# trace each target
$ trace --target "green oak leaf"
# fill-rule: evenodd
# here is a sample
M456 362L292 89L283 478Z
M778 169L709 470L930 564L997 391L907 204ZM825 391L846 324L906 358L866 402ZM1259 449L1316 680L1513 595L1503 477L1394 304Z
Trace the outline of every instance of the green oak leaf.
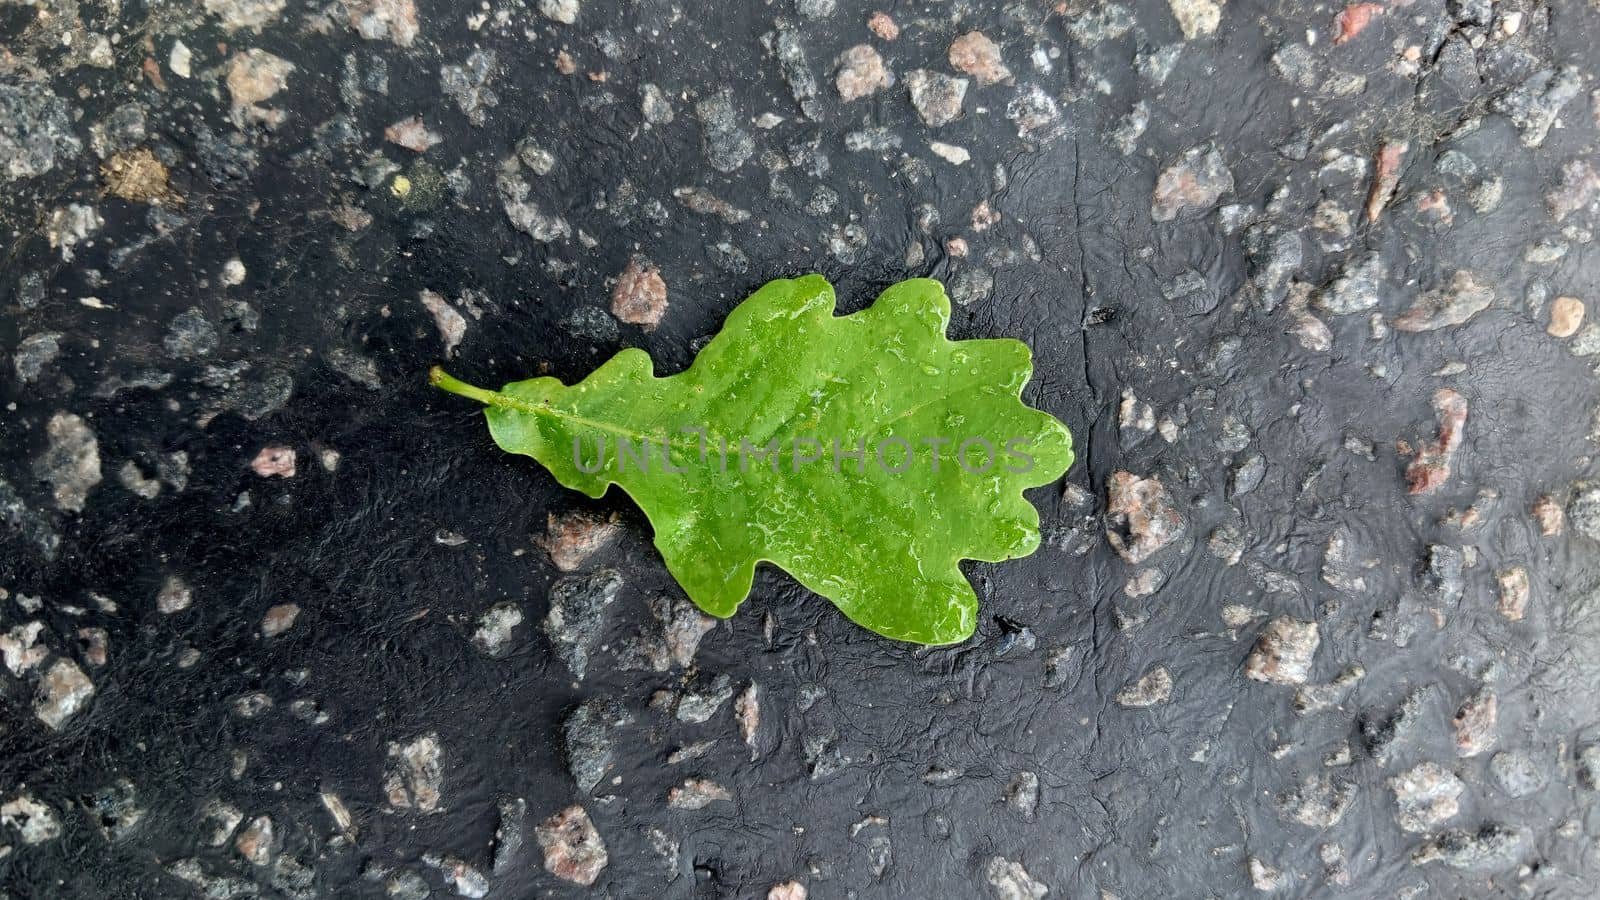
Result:
M1057 418L1022 404L1019 393L1031 376L1031 352L1020 340L947 340L950 304L939 282L915 278L887 288L869 309L836 317L834 289L821 275L771 281L735 309L686 371L656 378L646 351L625 349L573 387L548 376L510 383L498 392L472 387L434 368L431 383L484 404L491 436L503 450L534 457L564 485L596 498L617 483L646 513L667 568L701 610L728 618L749 593L757 562L773 562L858 624L887 637L924 644L949 644L972 635L979 605L959 560L999 561L1030 554L1039 544L1038 514L1021 490L1057 480L1074 462L1070 432Z

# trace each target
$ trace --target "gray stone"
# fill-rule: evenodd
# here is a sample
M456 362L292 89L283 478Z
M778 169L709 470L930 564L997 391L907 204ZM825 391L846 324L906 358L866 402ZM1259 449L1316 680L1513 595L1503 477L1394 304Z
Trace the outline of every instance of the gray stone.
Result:
M61 332L43 332L31 335L20 341L13 358L14 367L18 380L24 384L36 380L47 365L54 361L59 355Z
M1511 798L1522 798L1542 790L1548 781L1548 776L1525 751L1500 751L1489 760L1489 771L1497 787Z
M497 57L494 51L478 50L470 54L461 65L443 65L440 70L440 80L441 90L455 101L458 107L472 125L481 126L486 122L489 109L496 107L500 101L498 95L489 85L495 70Z
M1178 160L1161 173L1157 180L1152 196L1151 213L1152 219L1157 222L1174 221L1183 210L1210 209L1225 194L1234 189L1233 178L1217 146L1197 146L1189 150Z
M1388 784L1393 792L1398 809L1397 820L1402 829L1412 832L1430 831L1456 815L1460 811L1459 798L1465 788L1462 782L1450 771L1433 762L1425 762L1388 780Z
M90 491L102 481L101 464L95 434L79 415L57 411L47 423L48 448L33 464L35 475L52 485L52 496L57 507L68 512L82 512Z
M1450 829L1427 841L1413 853L1412 861L1419 865L1437 861L1451 868L1469 871L1499 871L1511 868L1516 862L1526 842L1525 836L1519 831L1503 824L1490 822L1475 830Z
M615 600L623 582L619 573L609 568L591 574L566 576L552 584L548 595L549 609L543 621L544 630L551 641L557 655L579 681L585 676L590 650L604 627L605 610Z
M1366 254L1360 262L1346 268L1328 287L1316 293L1312 303L1318 310L1331 315L1344 315L1365 311L1377 305L1385 271L1381 258L1376 254Z
M8 182L45 174L54 168L59 160L74 156L81 150L82 144L72 132L72 109L44 83L27 81L14 83L0 81L0 162L0 181Z
M1021 863L997 855L990 858L985 867L985 877L996 900L1039 900L1049 894L1049 888L1030 875Z
M1600 541L1600 482L1580 484L1567 507L1566 518L1576 532L1594 541Z
M930 127L939 127L950 123L961 115L965 95L969 85L969 80L925 69L916 69L907 74L905 80L911 102L924 124Z
M564 755L568 770L581 791L586 794L592 792L612 765L614 745L613 733L618 729L632 723L635 719L618 700L607 694L586 699L568 714L562 725Z
M1541 146L1562 108L1580 93L1583 83L1582 74L1576 66L1566 65L1557 70L1547 69L1534 73L1515 89L1496 100L1493 105L1495 111L1505 115L1520 129L1522 146L1533 148Z
M753 138L740 126L733 104L732 91L724 89L698 102L695 106L696 115L701 125L703 145L709 163L720 172L730 173L741 167L755 151Z

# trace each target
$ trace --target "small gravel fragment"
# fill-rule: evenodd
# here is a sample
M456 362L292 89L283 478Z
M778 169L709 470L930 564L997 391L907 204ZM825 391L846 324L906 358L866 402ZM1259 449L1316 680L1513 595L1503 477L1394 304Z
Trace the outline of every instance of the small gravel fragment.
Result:
M1489 763L1489 771L1499 789L1512 798L1520 798L1541 791L1548 781L1546 774L1527 753L1520 751L1501 751L1493 756Z
M460 858L432 853L425 853L422 857L423 863L438 871L442 880L447 887L453 888L457 896L469 898L482 898L487 895L490 885L486 876L474 866Z
M1348 810L1355 797L1355 785L1349 782L1338 781L1326 774L1310 775L1275 798L1280 816L1311 828L1324 829L1337 824Z
M57 412L47 421L46 432L49 442L47 449L34 463L33 470L39 478L51 484L53 500L59 509L70 512L83 512L89 492L103 480L96 436L80 416L65 412Z
M495 803L498 819L493 841L492 873L503 876L516 865L524 840L524 822L527 804L523 799L502 798Z
M417 153L423 153L442 142L443 137L427 128L420 116L413 116L394 123L385 129L384 136L387 141Z
M502 658L508 653L513 639L513 630L524 621L523 613L516 603L502 602L492 607L480 617L478 626L472 637L473 645L490 658Z
M425 289L419 292L419 301L432 316L444 346L444 354L446 358L452 357L465 335L467 327L467 320L439 294L433 291Z
M625 648L622 661L630 667L660 672L688 666L692 663L701 639L716 625L716 620L704 614L691 602L685 599L656 596L651 598L648 603L657 627L656 632L633 640Z
M169 356L181 359L190 359L211 354L219 345L219 336L217 330L199 309L191 307L173 318L163 339L163 344Z
M72 108L51 90L46 80L25 79L18 83L0 82L0 181L8 182L45 174L54 168L58 159L71 159L77 155L83 145L73 133Z
M234 843L235 848L244 859L255 866L264 866L270 863L274 838L274 827L272 819L267 816L259 816L251 821L235 838Z
M22 793L0 805L0 826L16 829L23 843L29 845L35 845L55 839L61 835L60 821L52 808L26 793Z
M284 111L264 108L258 105L275 96L287 86L289 76L296 68L293 63L259 48L251 48L233 56L228 65L226 81L232 103L232 116L235 124L242 128L255 121L272 127L282 123L288 114Z
M1318 625L1313 622L1306 622L1287 617L1278 617L1268 622L1263 628L1254 648L1245 662L1244 674L1253 680L1281 684L1304 684L1308 680L1320 639Z
M268 610L262 621L261 630L264 637L271 638L282 634L290 629L294 624L301 610L297 604L291 603L275 605Z
M669 808L684 810L700 810L717 801L732 802L732 794L724 787L712 781L701 779L688 779L680 786L675 786L669 790L667 801Z
M717 676L711 685L702 690L691 690L684 693L679 699L675 714L678 720L692 724L699 724L708 721L733 695L733 688L729 676L723 674Z
M602 840L583 806L574 804L553 815L535 828L535 837L543 852L545 869L560 878L585 886L592 885L610 860Z
M950 65L957 70L976 79L980 85L991 85L1011 77L1011 72L1002 59L999 47L989 37L978 31L970 31L956 38L949 46L947 55Z
M76 246L84 242L104 225L104 220L95 207L70 202L67 206L53 209L46 223L45 230L51 248L59 248L62 262L69 262L74 259Z
M1585 314L1585 308L1581 299L1568 296L1556 297L1551 303L1547 333L1556 338L1567 338L1578 332L1583 322Z
M1531 513L1539 527L1541 535L1547 537L1559 536L1564 532L1566 513L1560 503L1553 497L1549 495L1543 495L1537 499L1531 509Z
M1541 146L1562 108L1578 95L1582 87L1582 74L1576 66L1568 65L1557 70L1545 69L1530 75L1519 87L1495 100L1493 109L1509 118L1521 130L1521 142L1525 147L1534 148Z
M1021 863L997 855L990 858L985 868L985 876L996 900L1040 900L1049 893L1049 888L1031 876Z
M730 173L741 167L754 153L755 145L751 135L740 127L733 105L732 92L726 89L698 102L695 106L696 117L700 122L705 153L711 166L721 172Z
M1173 682L1170 673L1165 666L1156 666L1118 691L1115 698L1120 705L1130 708L1148 708L1165 702L1170 698Z
M1425 832L1434 829L1456 815L1460 809L1458 800L1465 786L1453 773L1433 762L1425 762L1388 780L1388 784L1394 795L1398 809L1396 818L1401 828L1411 832Z
M192 591L185 581L177 576L168 576L156 596L156 604L158 612L165 614L173 614L188 608L191 604L193 599Z
M1184 521L1160 480L1156 477L1142 478L1125 471L1116 471L1108 482L1106 528L1108 540L1121 557L1130 564L1138 564L1181 537L1185 531Z
M845 51L839 58L835 86L842 100L847 103L870 95L891 86L894 82L894 76L886 67L881 57L875 49L866 44L859 44Z
M1019 137L1031 141L1044 141L1054 137L1059 133L1060 113L1057 103L1043 87L1033 84L1021 88L1017 95L1006 106L1006 117L1015 124Z
M613 518L604 518L576 509L559 515L552 513L548 515L546 533L535 539L535 543L549 555L553 565L562 572L571 572L582 566L584 562L611 543L621 532L621 526Z
M1346 267L1330 285L1316 294L1312 304L1318 309L1331 315L1343 315L1365 311L1377 305L1385 271L1381 258L1376 253L1364 255L1359 263Z
M961 115L969 80L923 69L917 69L907 74L905 80L911 101L919 116L927 127L938 127L949 124Z
M59 657L51 666L39 683L35 696L33 709L36 716L53 730L60 730L68 719L83 709L95 692L94 684L73 661Z
M734 712L742 740L751 750L751 759L756 758L758 751L758 743L760 723L760 692L757 684L753 680L735 700Z
M551 20L570 26L576 22L581 9L580 0L539 0L538 7L540 14Z
M1155 222L1166 222L1175 220L1181 211L1196 209L1211 209L1223 195L1232 191L1234 187L1233 177L1218 149L1213 145L1192 147L1179 160L1162 172L1158 178L1152 195L1151 216Z
M670 101L660 87L652 83L644 83L641 88L641 98L640 109L645 121L651 125L662 125L669 124L674 120L675 114Z
M391 807L397 810L413 810L426 814L440 812L443 772L441 747L437 734L426 734L404 744L393 742L388 744L387 753L389 765L384 777L383 788Z
M1565 518L1571 522L1576 532L1594 541L1600 541L1600 482L1580 484L1568 506Z
M1007 806L1022 817L1030 820L1034 817L1039 803L1040 785L1038 775L1031 771L1022 771L1017 774L1008 785L1005 795Z
M0 655L7 669L15 676L21 676L46 659L50 652L48 648L37 644L38 637L44 626L42 622L34 621L25 624L14 626L6 634L0 634Z
M1393 326L1402 331L1413 332L1430 331L1463 324L1488 307L1496 299L1493 289L1479 280L1475 273L1465 270L1454 272L1450 286L1423 294L1409 310L1394 319Z
M611 296L611 312L620 321L640 325L647 331L654 331L668 307L667 286L658 268L643 257L634 256L619 275Z
M614 570L604 569L589 575L562 577L552 584L548 595L549 609L543 621L543 627L553 646L557 655L578 680L582 680L586 673L590 650L603 628L606 608L614 601L623 584L620 574Z
M1519 566L1515 566L1496 575L1499 591L1497 601L1498 612L1508 621L1519 621L1524 617L1530 593L1530 583L1526 568Z
M472 125L481 127L487 120L488 110L499 105L499 97L489 84L496 67L497 57L494 51L478 50L471 53L461 65L450 64L440 67L440 80L441 90L455 101L458 107Z
M262 449L251 462L251 468L257 476L291 478L295 476L297 455L293 448L270 446Z
M1437 835L1426 842L1412 854L1412 863L1420 865L1438 861L1451 868L1470 871L1498 871L1511 868L1521 854L1526 838L1521 832L1500 823L1490 822L1475 830L1451 829Z
M1436 441L1425 442L1406 469L1408 492L1413 495L1427 493L1440 487L1450 478L1451 462L1463 439L1468 406L1464 397L1452 389L1442 388L1434 393L1433 403L1438 423L1438 437Z
M13 365L19 382L28 383L37 379L47 365L54 361L60 353L60 339L63 335L58 332L41 332L29 336L20 341L13 357Z
M1374 176L1365 204L1364 211L1368 222L1376 222L1393 195L1398 184L1401 160L1410 147L1406 141L1389 141L1381 145L1374 158Z
M584 700L567 715L562 724L563 748L566 765L578 787L585 794L591 793L612 766L615 741L613 735L616 730L632 723L635 719L618 700L608 695L598 695Z
M342 0L349 24L365 39L374 41L387 39L399 47L410 47L419 33L416 7L413 0Z
M1216 0L1169 0L1169 6L1185 38L1191 40L1212 34L1216 31L1220 22L1222 7Z
M1455 742L1458 756L1465 758L1479 755L1493 748L1497 740L1498 702L1495 693L1484 690L1462 704L1452 721L1456 732Z

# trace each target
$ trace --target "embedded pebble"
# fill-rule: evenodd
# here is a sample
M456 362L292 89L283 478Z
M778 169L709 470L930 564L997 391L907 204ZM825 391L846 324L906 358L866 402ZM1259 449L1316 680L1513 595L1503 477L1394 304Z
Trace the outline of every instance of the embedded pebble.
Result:
M584 808L577 804L562 810L535 827L535 837L543 853L545 869L557 877L584 886L592 885L606 867L609 859L604 843Z
M1245 662L1244 674L1253 680L1281 684L1304 684L1308 680L1320 639L1318 626L1312 622L1305 622L1286 617L1277 617L1264 626L1253 650Z
M667 804L670 808L691 811L703 809L715 802L732 802L732 795L727 789L716 783L705 779L689 779L669 790Z
M397 810L414 810L420 814L442 812L443 750L436 734L426 734L404 743L390 742L387 751L388 763L383 782L383 789L391 807Z
M978 31L970 31L958 37L949 45L947 54L950 65L965 74L972 76L981 85L991 85L1011 77L1011 72L1002 59L999 46L989 37Z
M947 125L961 116L966 93L970 83L968 79L955 77L939 72L922 69L916 69L906 74L905 81L912 104L923 122L931 128Z
M582 680L586 674L591 650L604 625L606 610L615 600L623 585L621 575L614 570L604 569L589 575L563 577L552 584L548 596L548 612L541 624L557 655L577 679Z
M1193 147L1159 175L1152 195L1151 216L1154 221L1163 222L1173 221L1183 211L1196 209L1209 209L1225 194L1234 189L1233 177L1216 146Z
M666 311L668 303L667 287L658 268L645 259L635 256L619 275L611 297L611 312L620 321L643 326L647 331L652 330L658 325Z
M1118 691L1114 698L1121 706L1132 708L1145 708L1165 703L1170 697L1173 685L1172 677L1165 666L1157 666Z
M57 411L45 426L49 444L47 450L33 463L33 471L42 480L51 483L53 500L58 509L70 512L83 512L90 491L102 481L98 442L94 433L79 415Z
M1184 535L1185 523L1161 481L1155 477L1142 478L1125 471L1118 471L1112 475L1107 488L1107 537L1112 546L1125 561L1132 564L1139 564Z
M1456 815L1460 808L1458 800L1464 789L1463 783L1452 773L1435 763L1425 762L1406 772L1389 779L1388 784L1393 792L1398 809L1397 822L1405 831L1418 832L1431 831Z
M894 83L894 76L887 68L878 52L867 44L859 44L845 51L839 58L839 66L835 81L836 90L844 103L860 99L887 88Z
M35 715L49 728L56 730L62 729L69 719L84 709L95 692L95 685L72 660L58 658L47 670L39 682L33 706Z
M523 622L523 613L515 603L505 602L494 605L480 617L478 626L472 636L472 644L490 658L500 658L508 654L514 635L514 629Z

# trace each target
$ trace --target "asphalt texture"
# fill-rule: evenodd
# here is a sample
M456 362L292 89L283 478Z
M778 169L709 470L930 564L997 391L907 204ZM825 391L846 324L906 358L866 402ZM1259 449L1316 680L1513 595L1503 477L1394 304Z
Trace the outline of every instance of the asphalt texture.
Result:
M98 2L38 0L0 5L0 884L6 898L639 897L724 898L1591 897L1600 874L1600 416L1600 277L1593 234L1600 214L1600 10L1581 0L1291 4L1197 0L1139 3L570 0L450 5L426 0ZM876 638L769 566L732 619L699 616L665 570L644 517L619 490L591 501L492 444L473 405L427 386L431 364L485 386L545 373L573 383L625 346L647 349L660 373L682 370L736 304L768 279L825 274L848 313L907 276L942 280L954 301L951 337L1023 339L1036 367L1023 399L1071 427L1079 460L1060 483L1031 491L1045 540L1027 559L965 566L983 605L973 639L936 650Z

